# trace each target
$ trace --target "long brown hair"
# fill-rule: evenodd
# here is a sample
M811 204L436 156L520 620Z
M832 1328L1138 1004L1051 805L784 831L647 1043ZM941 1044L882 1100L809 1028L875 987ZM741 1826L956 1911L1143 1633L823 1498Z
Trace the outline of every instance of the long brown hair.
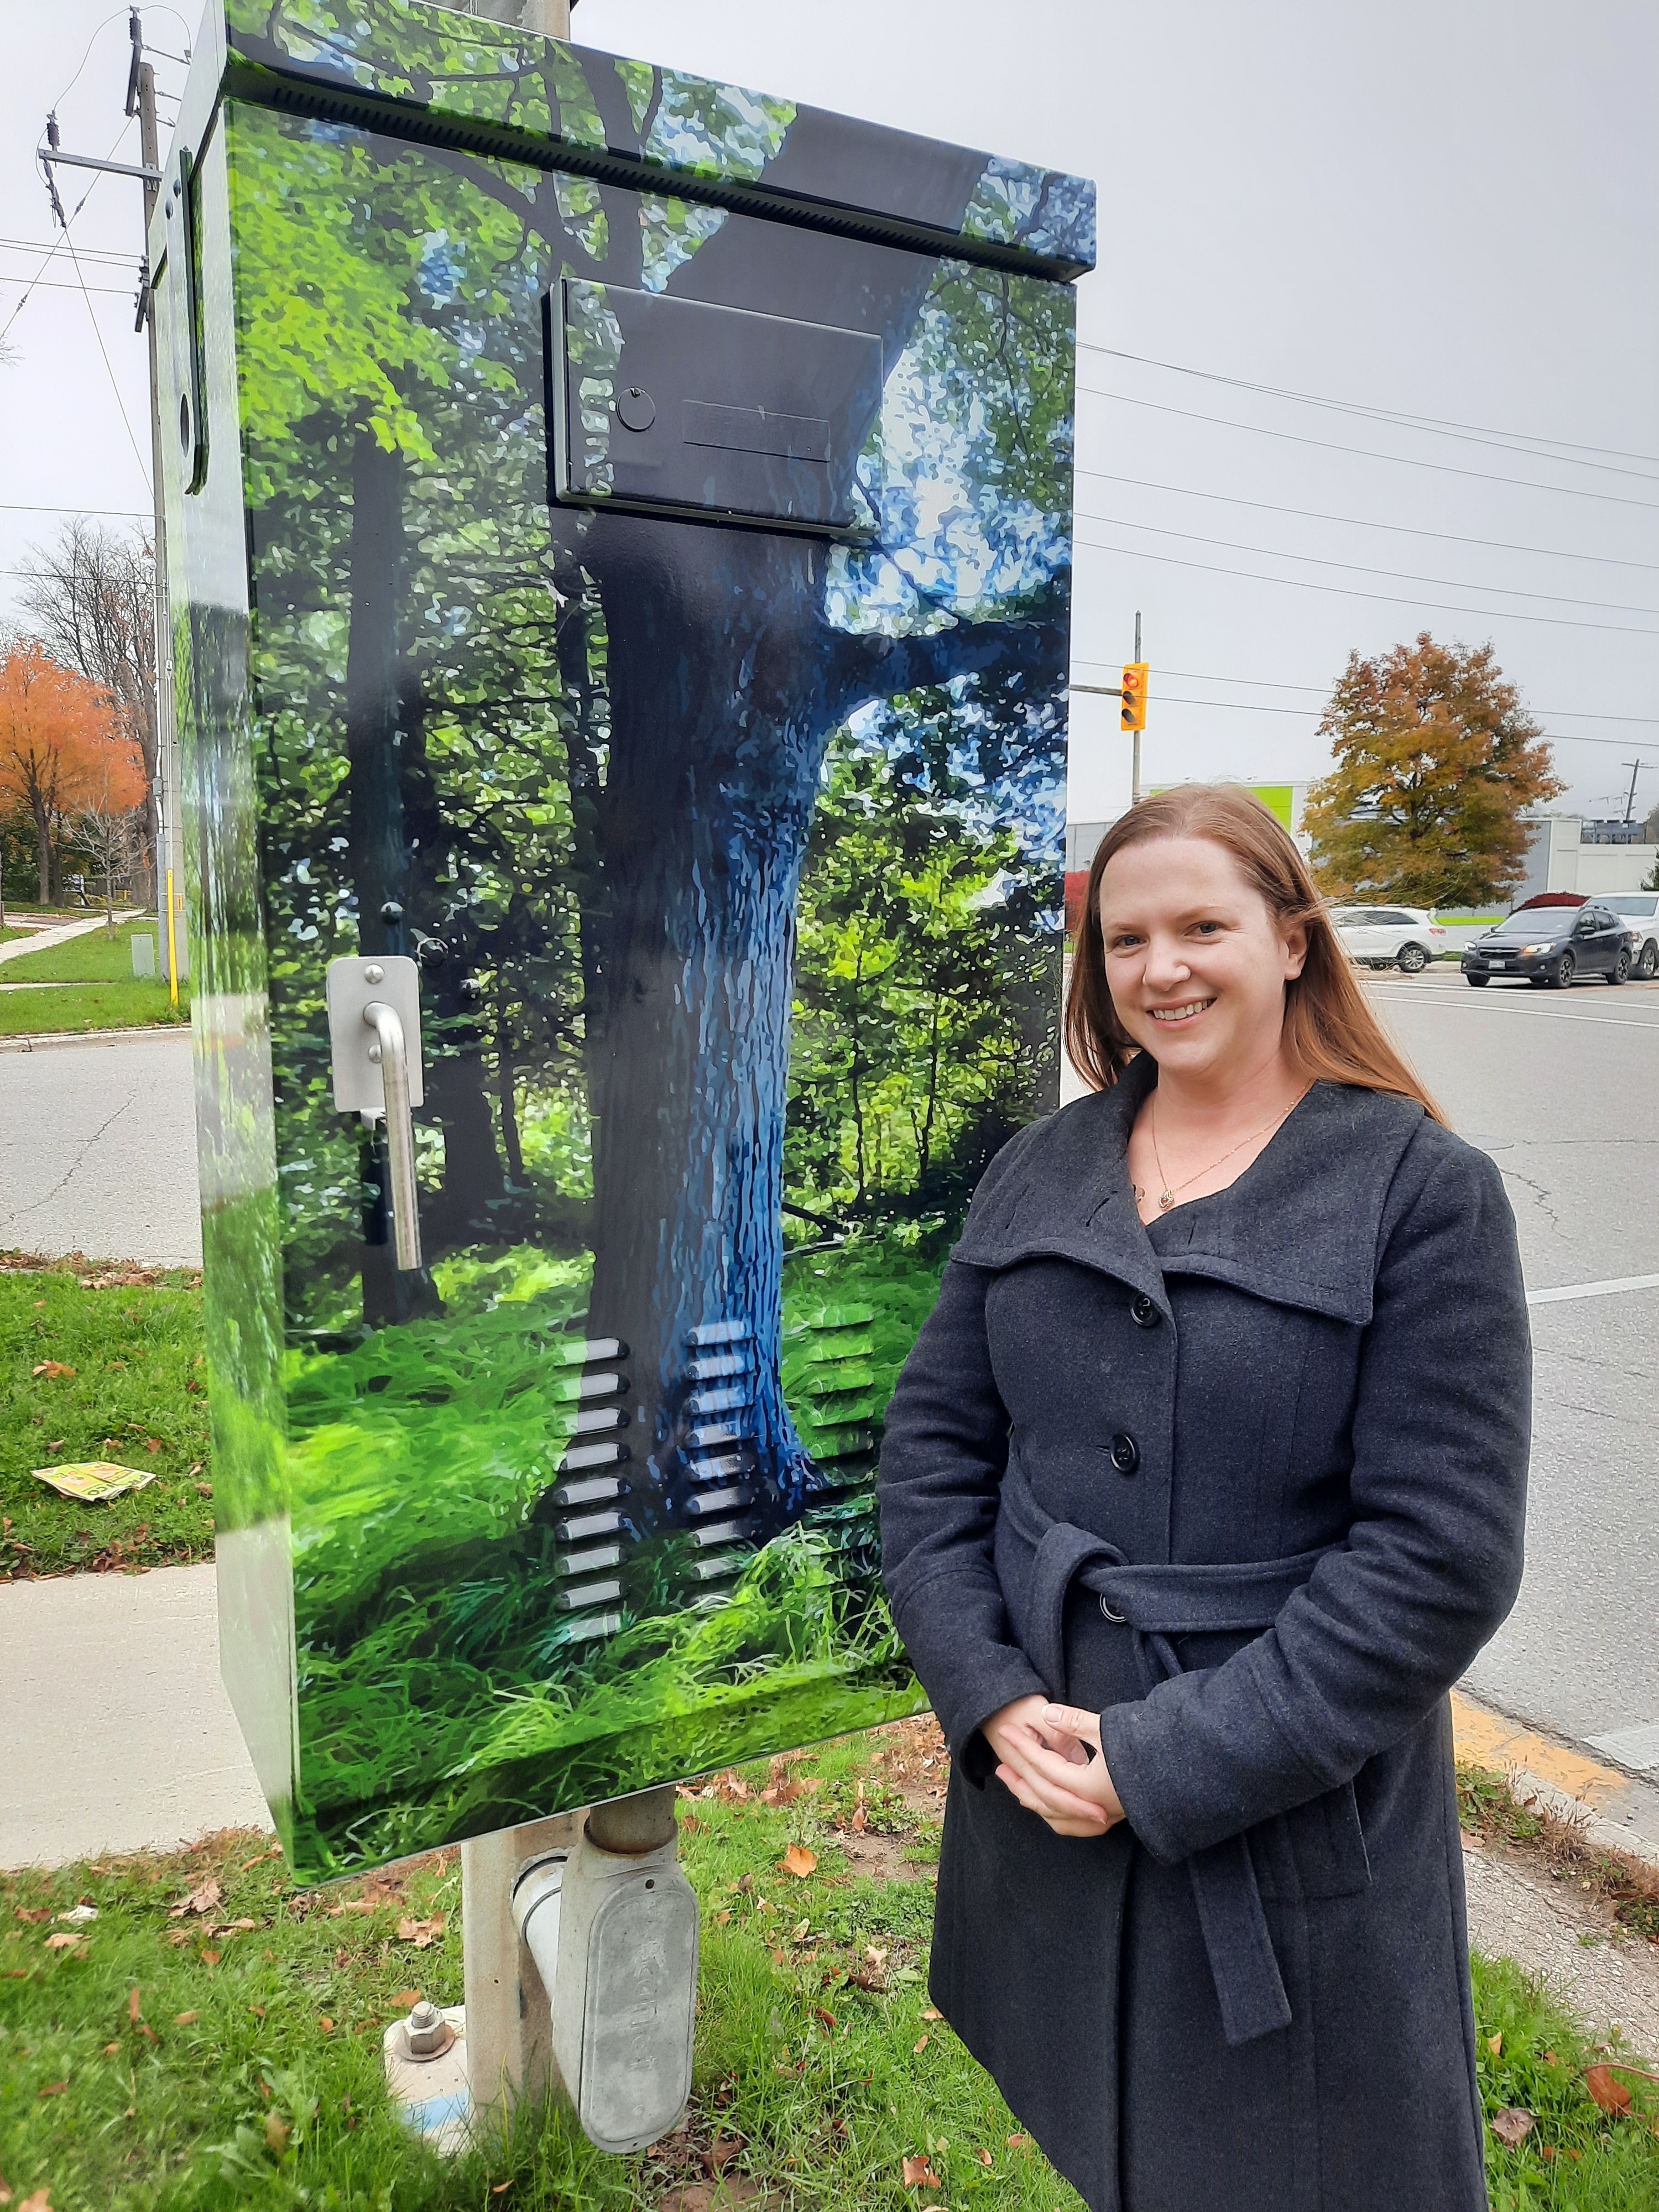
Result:
M1099 908L1101 876L1112 857L1133 844L1180 837L1205 837L1227 849L1266 902L1281 931L1300 925L1307 933L1307 956L1300 975L1286 983L1283 1036L1286 1050L1308 1079L1356 1085L1415 1100L1437 1121L1447 1117L1389 1040L1366 1000L1299 850L1280 823L1251 793L1228 784L1188 784L1141 800L1109 828L1092 861L1065 1010L1066 1042L1073 1062L1092 1089L1103 1090L1115 1083L1138 1048L1118 1021L1107 982Z

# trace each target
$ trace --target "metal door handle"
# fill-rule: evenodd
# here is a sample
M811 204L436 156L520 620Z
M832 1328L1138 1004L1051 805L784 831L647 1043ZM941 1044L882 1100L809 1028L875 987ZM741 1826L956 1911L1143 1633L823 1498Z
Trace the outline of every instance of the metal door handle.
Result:
M409 1062L404 1024L397 1010L383 1000L370 1000L363 1008L362 1019L375 1033L376 1042L369 1046L368 1057L380 1065L383 1084L396 1267L404 1273L419 1270L422 1259Z

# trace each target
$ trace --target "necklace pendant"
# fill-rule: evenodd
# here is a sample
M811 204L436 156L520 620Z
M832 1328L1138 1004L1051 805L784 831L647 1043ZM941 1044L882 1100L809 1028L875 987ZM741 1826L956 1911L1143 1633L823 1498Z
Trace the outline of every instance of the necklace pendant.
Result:
M1165 1188L1161 1194L1158 1200L1158 1205L1161 1211L1167 1211L1175 1204L1175 1198L1173 1191Z

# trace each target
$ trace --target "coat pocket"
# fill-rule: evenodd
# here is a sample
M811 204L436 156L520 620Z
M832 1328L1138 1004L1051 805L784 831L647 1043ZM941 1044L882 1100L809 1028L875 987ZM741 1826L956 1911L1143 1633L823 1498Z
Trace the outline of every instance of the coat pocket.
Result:
M1371 1883L1370 1861L1352 1780L1248 1832L1262 1897L1288 1901L1346 1896L1365 1891Z

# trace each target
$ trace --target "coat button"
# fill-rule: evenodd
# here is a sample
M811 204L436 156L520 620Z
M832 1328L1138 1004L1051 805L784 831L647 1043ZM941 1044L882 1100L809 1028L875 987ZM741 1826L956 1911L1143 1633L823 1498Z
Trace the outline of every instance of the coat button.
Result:
M1134 1439L1126 1432L1118 1432L1110 1439L1109 1455L1113 1465L1119 1473L1126 1476L1133 1474L1139 1464L1139 1451Z
M1158 1327L1161 1319L1159 1310L1153 1300L1145 1293L1139 1293L1132 1300L1129 1310L1132 1320L1145 1329Z

